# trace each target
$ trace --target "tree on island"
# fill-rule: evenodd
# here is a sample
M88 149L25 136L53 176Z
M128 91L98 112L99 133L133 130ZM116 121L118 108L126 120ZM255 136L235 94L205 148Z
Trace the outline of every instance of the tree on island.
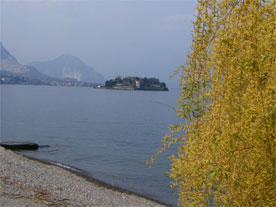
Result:
M219 1L211 0L198 0L194 31L192 49L185 66L181 66L174 74L180 74L180 84L182 92L178 100L180 104L176 114L185 120L183 124L169 125L170 133L163 138L163 148L153 156L152 161L156 160L160 154L173 144L178 143L178 152L170 157L171 163L170 177L174 180L171 187L179 187L179 204L183 206L249 206L276 206L276 200L276 101L276 5L274 0L223 0Z

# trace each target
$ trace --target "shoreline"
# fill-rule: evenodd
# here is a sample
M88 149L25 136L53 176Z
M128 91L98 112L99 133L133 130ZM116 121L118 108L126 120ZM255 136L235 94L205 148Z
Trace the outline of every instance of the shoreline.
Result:
M159 91L163 92L163 91L167 92L170 90L166 89L158 89L160 88L153 89L155 88L149 89L150 88L146 89L148 88L142 89L128 88L121 88L117 87L119 88L101 88L99 89L112 90L118 90L133 91ZM98 89L100 88L95 88Z
M40 206L44 203L49 203L53 206L157 206L170 206L159 201L147 197L106 183L96 179L83 170L59 163L46 160L40 160L24 155L19 152L15 152L1 148L0 146L0 159L1 163L0 170L0 192L4 189L3 194L0 193L0 205L5 204L2 202L11 202L13 206L21 206L20 200L27 199L31 204L31 206ZM48 201L37 203L39 198L35 197L37 188L46 192ZM10 193L11 197L7 196L7 192L12 191L18 192L21 188L26 190L18 194ZM15 189L8 189L7 183L12 183L11 188L15 186L20 186ZM87 191L83 191L83 187L89 190ZM63 188L63 192L56 192ZM31 178L38 178L35 181ZM64 195L70 198L63 198ZM81 194L82 191L84 195Z
M171 205L164 203L160 201L135 192L125 189L121 188L116 186L97 179L95 178L89 173L84 170L78 168L62 163L48 160L44 160L35 158L22 154L18 151L14 151L14 153L21 155L26 158L32 160L40 162L47 165L52 165L61 168L74 174L83 178L89 182L90 182L99 186L99 187L103 187L109 189L119 192L124 193L129 195L133 195L149 200L168 207L172 207Z

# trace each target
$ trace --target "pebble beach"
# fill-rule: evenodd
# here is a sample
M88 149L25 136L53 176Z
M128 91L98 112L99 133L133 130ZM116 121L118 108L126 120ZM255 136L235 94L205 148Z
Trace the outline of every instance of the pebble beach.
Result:
M122 206L127 207L159 207L166 206L157 202L132 193L106 186L99 182L93 181L57 166L28 158L12 151L0 147L0 206L7 207L22 207L65 206L79 207L78 206L118 207Z

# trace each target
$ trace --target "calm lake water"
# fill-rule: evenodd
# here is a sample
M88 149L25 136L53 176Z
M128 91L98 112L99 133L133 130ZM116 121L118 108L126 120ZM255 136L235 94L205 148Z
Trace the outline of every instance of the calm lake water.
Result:
M161 201L168 204L177 205L177 191L170 189L169 184L170 180L165 173L170 169L168 155L176 151L172 148L166 153L149 169L144 163L161 147L161 139L168 131L168 124L178 123L182 121L175 115L176 101L179 95L175 89L168 92L132 91L100 90L88 88L72 87L27 86L19 85L0 85L1 99L1 141L32 141L42 145L51 145L47 148L41 148L35 152L22 152L30 157L60 162L86 171L91 176L105 182Z

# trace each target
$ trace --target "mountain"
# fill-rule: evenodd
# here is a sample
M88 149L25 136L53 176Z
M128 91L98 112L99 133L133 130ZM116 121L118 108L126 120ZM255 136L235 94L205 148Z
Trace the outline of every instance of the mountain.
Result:
M29 64L33 66L39 70L39 72L43 73L49 76L57 78L72 78L83 82L104 83L105 79L105 77L99 73L97 72L91 67L85 64L83 61L76 57L71 55L63 55L51 61L35 62L33 62Z
M0 48L1 48L0 52L1 51L0 55L0 59L3 60L11 60L16 61L16 58L9 53L3 45L1 41L0 43Z
M40 73L37 69L32 66L23 65L18 62L15 57L11 55L7 49L6 49L2 43L1 41L0 43L0 70L1 74L13 74L13 75L25 77L31 79L49 79L50 77Z

